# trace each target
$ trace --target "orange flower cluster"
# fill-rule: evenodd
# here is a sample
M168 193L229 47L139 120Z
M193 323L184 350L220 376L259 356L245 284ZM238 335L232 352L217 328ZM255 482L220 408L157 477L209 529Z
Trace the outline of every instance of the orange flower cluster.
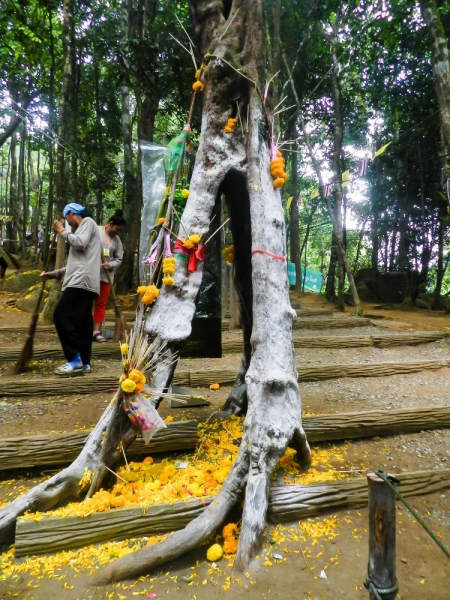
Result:
M199 92L203 91L204 87L204 85L201 81L197 81L193 83L192 88L196 93Z
M271 159L270 166L271 174L274 180L272 185L276 188L281 188L287 180L288 176L285 170L285 162L281 152L278 149L276 152L277 158Z
M141 297L143 304L147 305L151 305L159 295L159 290L154 284L149 286L139 286L137 290Z
M167 257L163 259L163 263L162 268L164 276L162 280L163 284L169 286L173 285L175 283L175 279L172 277L175 272L176 266L176 257Z
M224 540L223 546L223 550L225 554L235 554L237 550L238 538L238 527L236 523L230 523L224 527L222 533Z
M230 246L225 247L222 252L222 254L226 261L231 264L233 263L235 258L234 251L234 245L230 245Z
M236 118L228 118L227 122L224 128L224 132L226 133L230 133L232 132L237 120Z

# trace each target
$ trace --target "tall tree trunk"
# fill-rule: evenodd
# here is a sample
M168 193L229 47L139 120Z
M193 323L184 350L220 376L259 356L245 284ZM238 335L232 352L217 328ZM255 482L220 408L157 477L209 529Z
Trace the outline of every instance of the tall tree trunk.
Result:
M44 240L43 253L43 258L44 266L46 265L48 257L53 219L54 221L54 143L50 136L48 153L49 161L49 187L48 196L47 215ZM56 66L54 42L53 29L53 13L50 3L47 8L48 10L48 15L50 42L51 65L49 77L49 127L53 132L55 125L55 109L54 100L55 92L54 87Z
M335 229L336 245L342 245L345 251L342 222L343 190L342 185L342 146L344 130L341 103L341 95L338 81L340 68L337 56L336 43L336 38L333 37L330 41L333 67L330 76L333 99L333 104L335 121L334 124L333 147L331 163L334 185L334 206L332 207L335 213L335 218L332 222ZM344 292L345 278L342 255L338 251L338 293L337 302L339 311L345 312Z
M432 310L441 310L442 306L441 297L442 286L445 272L444 261L444 234L446 225L443 212L447 210L445 206L441 210L438 229L438 260L437 267L436 284L433 296Z
M23 243L25 238L27 218L27 209L26 174L26 167L25 163L26 149L28 137L27 132L26 120L22 122L19 152L18 173L18 209L17 230L21 243L18 249L19 253L24 252Z
M17 132L14 132L11 137L10 148L10 174L9 195L10 199L9 206L9 214L15 219L19 212L18 189L18 169L16 147L17 149ZM18 225L10 220L7 224L6 230L8 239L13 241L8 242L8 248L10 252L15 253L17 252L17 243L16 245Z
M296 276L295 291L300 292L302 288L302 278L301 263L300 240L299 217L298 197L297 143L292 146L293 151L291 157L291 193L293 197L291 202L290 211L290 257L295 266Z
M228 181L231 189L241 190L230 201L247 205L251 222L235 222L235 233L249 242L253 252L235 256L252 275L246 282L253 290L251 345L252 354L245 380L248 396L248 409L240 451L228 479L208 510L181 531L175 533L158 545L158 553L150 546L117 561L96 574L95 583L128 578L174 558L197 546L218 528L245 488L245 501L239 545L234 566L242 571L258 550L265 520L270 479L277 461L290 441L295 444L300 459L308 464L310 453L300 421L298 390L292 345L292 322L294 315L289 302L285 249L285 232L280 193L274 189L269 167L269 140L261 125L265 118L259 94L252 81L260 88L263 45L262 0L234 0L228 19L234 18L233 27L223 34L227 23L223 15L223 3L218 0L201 0L191 4L195 24L202 41L202 56L208 50L213 56L205 74L204 105L201 137L183 221L187 232L205 235L209 227L209 219L220 196L222 183ZM172 346L188 336L203 268L189 274L186 265L181 259L175 274L175 286L162 289L145 327L150 335L161 334ZM237 127L230 138L223 132L237 88L240 92L241 114L249 115L248 134L243 136ZM171 372L165 372L166 385L170 382ZM248 80L235 71L241 68ZM271 319L266 318L270 309ZM220 59L225 55L227 63Z
M440 116L443 146L441 154L446 155L446 165L450 164L449 156L450 154L450 72L449 55L446 35L435 0L420 0L421 13L429 31L432 53L433 81L440 111Z
M126 62L124 62L122 69L121 99L122 103L122 123L124 158L124 189L125 193L124 214L128 224L128 230L124 245L124 255L122 263L117 272L115 283L119 291L127 291L134 288L134 261L139 237L140 221L136 216L140 214L141 205L139 201L141 196L135 171L132 143L132 123L130 111L130 92L128 83L129 75L126 70ZM121 9L121 44L123 48L127 47L129 36L129 23L131 8L130 0L124 0Z
M59 139L65 143L70 142L70 125L71 99L74 90L73 67L73 38L72 40L74 0L64 0L63 9L63 55L64 59L63 80L59 104L59 124L58 133ZM60 142L57 147L56 174L55 182L56 194L56 206L58 215L62 215L63 209L67 203L69 188L70 155L66 153L65 147ZM53 323L53 313L60 297L62 284L58 281L54 281L41 314L42 323ZM55 268L58 269L64 266L65 260L65 244L63 238L59 236L57 247Z

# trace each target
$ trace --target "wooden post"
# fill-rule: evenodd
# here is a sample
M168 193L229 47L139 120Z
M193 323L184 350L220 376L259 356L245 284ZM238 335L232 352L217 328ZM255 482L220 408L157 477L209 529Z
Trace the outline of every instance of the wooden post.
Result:
M395 534L396 530L395 513L395 493L389 485L374 473L367 474L369 498L369 560L366 586L369 590L371 600L394 600L398 591L396 575L396 567Z

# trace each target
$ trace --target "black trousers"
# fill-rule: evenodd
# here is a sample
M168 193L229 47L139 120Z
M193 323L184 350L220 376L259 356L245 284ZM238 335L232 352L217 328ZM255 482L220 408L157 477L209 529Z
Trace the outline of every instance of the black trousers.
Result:
M92 305L94 300L97 295L93 292L79 288L69 288L64 289L54 312L54 323L67 361L72 361L79 351L83 364L90 364L92 348L93 328Z

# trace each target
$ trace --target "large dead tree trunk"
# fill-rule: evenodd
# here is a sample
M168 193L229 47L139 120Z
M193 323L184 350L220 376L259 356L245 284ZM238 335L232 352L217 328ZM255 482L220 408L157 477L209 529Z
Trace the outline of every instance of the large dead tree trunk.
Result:
M243 570L258 550L267 514L269 485L275 465L290 443L296 447L300 462L306 465L310 463L310 451L301 422L301 411L293 349L292 334L295 313L290 306L288 290L285 229L280 193L274 189L269 167L269 124L259 95L264 61L262 0L234 0L228 18L234 21L228 29L221 2L205 1L190 3L204 53L209 50L208 65L205 75L204 103L201 138L190 186L190 195L181 221L187 234L206 234L215 204L223 192L229 205L235 253L237 285L241 292L242 311L247 321L244 337L249 343L241 365L240 382L245 384L248 405L241 447L233 469L214 503L183 530L175 533L157 546L147 547L114 562L95 575L96 584L136 576L177 557L200 544L220 526L235 503L246 493L240 540L234 565ZM174 286L163 289L146 323L146 329L151 337L158 335L169 342L170 353L190 334L196 299L202 276L202 268L189 274L185 263L178 260ZM238 108L243 123L228 135L223 130L228 118L236 116ZM169 387L173 373L167 372L157 387Z

